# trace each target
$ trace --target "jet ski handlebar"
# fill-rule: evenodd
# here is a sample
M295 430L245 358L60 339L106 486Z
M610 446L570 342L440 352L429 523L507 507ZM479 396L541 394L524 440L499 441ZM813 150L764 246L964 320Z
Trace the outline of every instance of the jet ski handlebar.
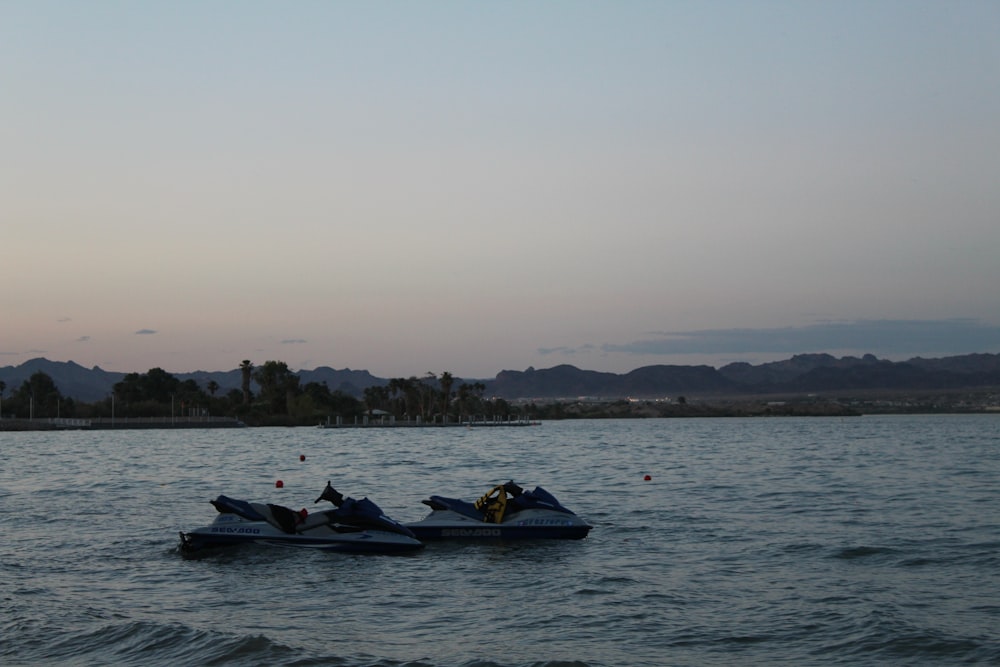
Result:
M518 485L511 480L503 484L503 489L512 496L516 497L520 496L523 492L523 488Z
M313 503L318 503L323 500L327 500L339 508L343 505L344 500L344 496L333 488L330 483L330 481L328 481L326 486L321 494Z

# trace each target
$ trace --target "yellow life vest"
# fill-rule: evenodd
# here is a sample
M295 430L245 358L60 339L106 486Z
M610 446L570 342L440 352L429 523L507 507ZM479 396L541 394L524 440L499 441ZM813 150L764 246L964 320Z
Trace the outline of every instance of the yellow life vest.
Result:
M494 487L488 492L474 503L475 508L484 513L484 522L489 523L501 523L505 512L506 506L507 494L503 485L499 485ZM493 497L495 493L497 497Z

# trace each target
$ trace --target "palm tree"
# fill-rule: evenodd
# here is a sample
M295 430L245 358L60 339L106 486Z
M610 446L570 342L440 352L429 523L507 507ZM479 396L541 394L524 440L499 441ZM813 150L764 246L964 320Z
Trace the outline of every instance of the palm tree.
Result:
M374 409L383 409L386 405L389 398L389 390L386 386L378 385L373 385L366 388L363 393L365 404L370 415Z
M449 406L451 395L451 389L454 383L454 376L449 372L446 371L441 374L439 381L442 395L442 406L443 422L447 425Z
M414 418L418 413L423 414L419 388L422 384L415 376L411 376L403 380L401 384L406 408L406 413L410 418Z
M253 368L253 365L250 360L243 360L240 366L240 368L242 375L242 382L243 400L244 404L249 404L250 400L250 386Z
M405 395L406 380L402 378L394 378L389 380L386 386L390 396L393 414L399 415L405 412L405 403L401 411L400 401L401 403L400 395Z
M429 417L434 421L434 409L436 402L437 391L432 383L437 383L437 376L431 372L427 372L423 379L418 381L418 386L420 393L420 407L421 415L425 420Z
M253 378L260 387L260 398L269 405L269 409L276 414L290 414L292 404L299 391L299 377L290 371L285 362L268 360L253 373Z
M481 403L482 393L485 389L485 385L479 381L472 384L464 382L459 385L456 398L459 412L459 420L465 414L471 416L471 411L473 407L478 407Z

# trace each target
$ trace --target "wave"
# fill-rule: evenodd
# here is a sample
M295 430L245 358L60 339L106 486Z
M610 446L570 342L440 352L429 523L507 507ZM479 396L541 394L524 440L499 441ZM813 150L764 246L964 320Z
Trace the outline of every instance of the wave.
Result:
M903 660L914 660L924 663L959 661L974 663L994 663L1000 656L997 643L984 637L966 637L949 635L930 628L921 628L888 614L873 612L853 629L850 637L813 652L825 654L832 653L840 656L838 662L853 662L860 658L884 660L888 662Z
M884 555L890 555L898 553L896 549L885 547L858 546L856 547L849 547L840 549L832 555L833 558L849 560Z
M295 649L275 643L263 636L234 636L212 631L199 630L178 624L160 624L144 620L104 625L100 627L61 635L53 641L44 642L36 635L33 641L14 647L14 652L5 651L5 658L14 658L28 663L74 661L125 665L174 664L284 664L298 657Z
M195 629L179 624L162 624L146 621L133 621L105 625L98 628L63 635L53 641L44 641L42 628L21 628L28 637L25 641L11 640L10 626L6 638L0 644L0 656L7 667L52 663L105 664L147 666L153 664L183 664L241 666L252 667L278 665L288 667L329 666L334 667L445 667L444 663L423 660L407 661L361 655L311 655L309 651L280 644L262 634L238 636L216 631ZM593 663L574 661L540 661L518 665L476 660L454 663L452 667L572 667L599 667Z

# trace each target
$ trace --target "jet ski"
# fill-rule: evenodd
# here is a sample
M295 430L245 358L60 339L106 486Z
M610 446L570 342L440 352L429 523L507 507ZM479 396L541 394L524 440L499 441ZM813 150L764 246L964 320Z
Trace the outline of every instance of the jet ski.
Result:
M297 511L279 505L244 501L221 495L211 502L219 513L212 523L189 532L180 532L180 550L187 555L207 549L252 543L316 549L335 552L382 553L418 550L424 546L409 529L386 516L376 504L366 498L359 500L343 496L328 483L316 503L327 499L336 507L309 513L306 509Z
M513 540L538 539L583 539L593 527L565 507L549 492L537 486L531 491L526 491L512 481L494 487L474 503L436 495L421 502L431 508L430 514L420 521L404 524L421 540L462 539L490 539Z

